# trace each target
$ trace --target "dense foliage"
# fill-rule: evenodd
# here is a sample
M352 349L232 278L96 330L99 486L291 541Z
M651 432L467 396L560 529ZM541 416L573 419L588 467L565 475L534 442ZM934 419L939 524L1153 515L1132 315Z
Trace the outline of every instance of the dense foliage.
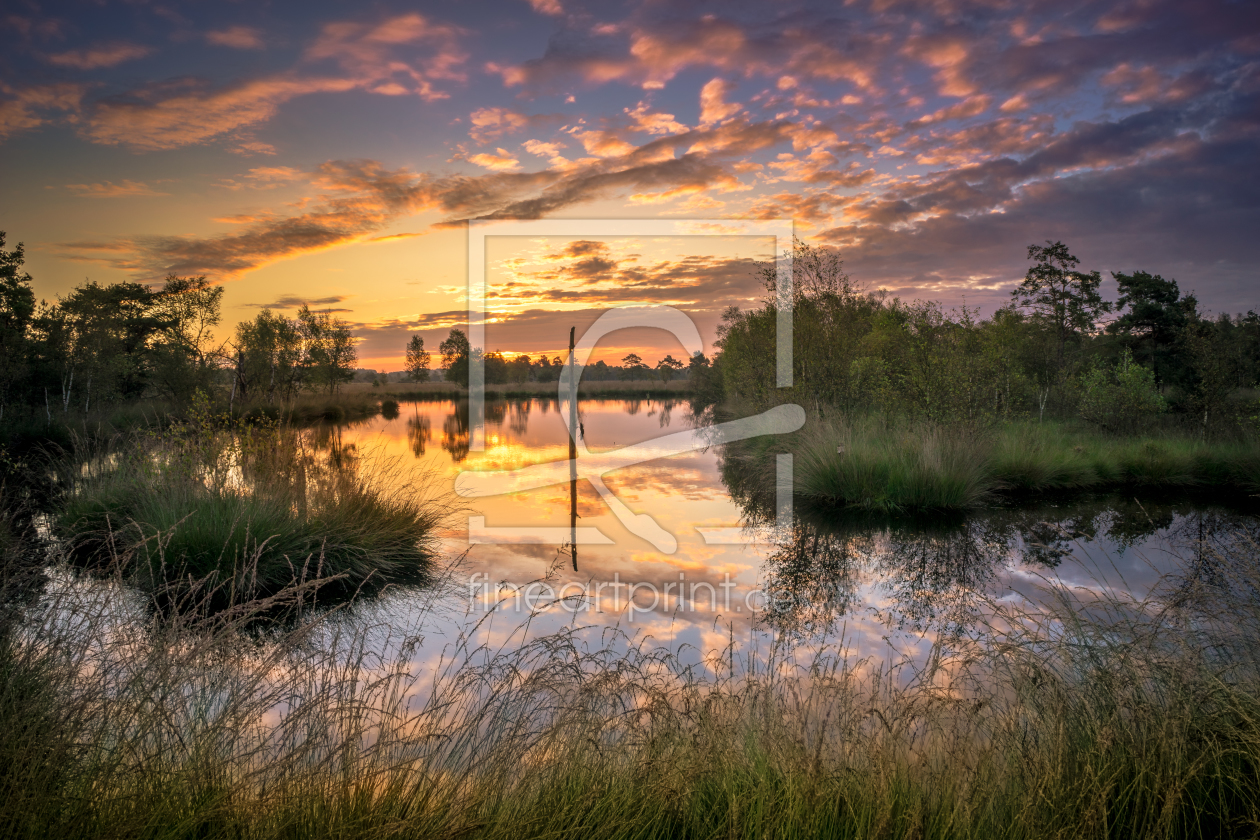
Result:
M943 424L989 425L1005 418L1081 417L1109 431L1128 431L1164 412L1208 435L1248 429L1257 413L1251 390L1260 376L1260 314L1210 316L1200 311L1195 296L1181 293L1175 281L1141 271L1113 274L1119 300L1113 305L1102 299L1100 273L1075 270L1079 262L1062 242L1029 247L1030 269L1009 304L986 319L967 306L949 311L934 301L907 302L880 292L867 292L849 279L836 252L797 241L793 253L793 387L775 389L775 324L774 265L763 267L768 293L759 309L726 311L719 329L719 354L712 366L695 360L690 372L694 384L711 398L738 398L758 405L793 400L823 413L877 411Z

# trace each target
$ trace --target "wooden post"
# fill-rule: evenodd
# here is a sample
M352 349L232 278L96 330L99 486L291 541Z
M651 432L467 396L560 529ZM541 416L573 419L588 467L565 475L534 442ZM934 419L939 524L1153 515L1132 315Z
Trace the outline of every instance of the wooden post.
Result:
M569 441L571 521L571 540L572 564L574 572L578 571L576 537L577 503L576 439L577 435L577 389L575 359L575 328L571 326L569 342Z

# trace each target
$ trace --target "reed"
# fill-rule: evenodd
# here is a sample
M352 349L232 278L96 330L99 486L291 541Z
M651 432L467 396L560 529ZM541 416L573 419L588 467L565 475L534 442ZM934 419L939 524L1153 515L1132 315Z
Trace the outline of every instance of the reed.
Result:
M212 620L199 611L131 620L124 586L52 586L0 632L0 787L0 832L6 836L262 838L285 837L876 837L1157 838L1253 836L1260 830L1260 605L1260 551L1251 544L1222 564L1220 580L1167 579L1146 598L1091 597L1047 585L1036 600L989 603L988 620L968 642L942 643L919 665L852 660L840 646L804 657L783 648L760 660L729 649L708 651L700 669L646 640L585 635L581 629L490 647L474 627L428 669L413 667L419 629L361 627L324 612L262 640L241 633L252 611L271 609L269 599Z
M1175 491L1203 495L1231 494L1242 503L1260 493L1260 443L1253 440L1207 441L1173 433L1115 436L1060 422L1009 422L994 427L942 426L874 415L823 421L812 417L802 431L777 441L767 439L728 446L727 463L762 477L774 466L766 456L775 447L795 454L796 493L817 505L885 513L968 510L1006 500L1050 493Z

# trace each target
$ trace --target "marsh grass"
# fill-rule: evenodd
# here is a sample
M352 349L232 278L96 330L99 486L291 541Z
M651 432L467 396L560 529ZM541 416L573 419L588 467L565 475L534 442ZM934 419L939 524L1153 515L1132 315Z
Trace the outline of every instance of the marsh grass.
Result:
M1145 600L1092 595L1046 585L1037 601L994 603L982 632L917 664L853 661L838 647L801 655L782 648L761 659L731 649L706 651L702 667L645 640L569 631L532 639L525 628L495 648L479 643L476 628L446 646L442 659L418 669L411 662L424 643L422 626L387 629L394 644L382 646L379 627L357 627L328 611L260 641L239 632L251 614L275 601L257 601L211 619L196 609L161 621L127 620L126 586L57 586L0 636L1 785L0 834L63 837L890 837L1250 837L1260 830L1260 686L1257 546L1248 546L1227 568L1228 581L1167 580Z
M380 413L382 408L380 395L371 391L351 388L344 388L335 394L302 393L290 398L275 401L257 400L243 401L232 406L232 413L235 419L251 423L282 422L293 425L308 425L316 423L337 423L368 418Z
M1104 491L1170 491L1217 496L1229 494L1241 505L1260 494L1260 444L1253 440L1204 441L1176 434L1116 436L1056 422L1012 422L989 428L924 424L874 415L823 421L812 417L800 432L777 440L765 438L727 447L724 460L748 473L768 473L773 467L770 451L791 451L795 456L795 489L807 502L862 512L903 513L970 510L1002 500L1036 495Z
M314 433L276 425L223 427L214 418L204 416L163 433L112 441L98 449L87 443L62 471L72 479L54 528L72 562L97 569L121 565L132 582L151 592L166 591L176 580L215 592L220 599L269 595L302 581L334 579L341 589L375 588L391 583L423 583L429 571L437 528L450 511L431 488L402 473L400 465L341 446L335 435L322 443Z

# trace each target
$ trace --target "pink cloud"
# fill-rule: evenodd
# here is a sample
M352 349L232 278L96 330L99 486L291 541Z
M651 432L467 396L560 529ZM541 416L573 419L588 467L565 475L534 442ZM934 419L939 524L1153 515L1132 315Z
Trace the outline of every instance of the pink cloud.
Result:
M0 140L24 130L36 128L46 123L49 119L41 112L52 111L73 114L77 113L86 90L86 86L67 83L16 88L0 83L0 91L7 97L0 100Z
M294 98L315 93L344 92L360 86L353 79L283 75L245 82L233 87L213 92L191 89L184 93L171 95L137 96L140 101L108 100L98 103L81 132L92 141L106 145L126 145L143 150L171 149L204 142L227 132L265 122L274 116L280 106Z
M212 45L226 47L234 49L253 50L263 49L265 45L263 41L261 32L258 28L243 26L232 26L225 29L206 32L206 42Z
M141 45L122 42L114 42L94 46L83 50L71 51L46 56L45 60L57 66L81 70L88 70L112 67L125 62L145 57L153 52L152 48Z
M738 114L742 109L742 104L725 101L726 97L735 89L735 85L719 78L715 78L706 83L700 93L700 117L701 123L707 126L722 122Z
M529 0L530 6L538 13L550 16L558 16L564 14L564 10L559 0Z
M100 101L81 130L84 136L103 145L126 145L143 150L169 149L205 142L223 134L267 122L287 101L306 95L364 90L384 95L414 95L429 101L450 96L434 87L434 80L462 80L464 75L455 68L466 59L454 42L461 29L432 23L418 14L404 14L376 24L335 23L324 26L319 37L306 51L303 63L287 72L246 81L218 90L207 90L201 85L187 83L178 89L162 86L133 92L128 98ZM425 42L433 46L426 58L401 60L394 51ZM344 72L338 74L314 74L310 65L330 60Z
M520 168L520 161L504 149L497 149L498 154L478 154L470 156L468 160L477 165L493 171L512 171Z

